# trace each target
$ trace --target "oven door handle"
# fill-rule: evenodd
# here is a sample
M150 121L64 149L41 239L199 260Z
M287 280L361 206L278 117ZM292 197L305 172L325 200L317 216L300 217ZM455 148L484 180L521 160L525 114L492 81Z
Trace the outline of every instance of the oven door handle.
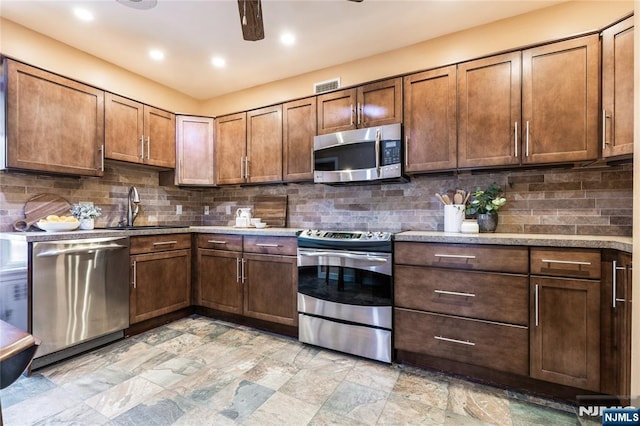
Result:
M300 256L313 257L329 256L346 258L350 259L359 260L373 261L378 262L385 263L389 261L389 259L384 257L372 256L364 254L343 253L331 252L312 252L310 253L304 252L299 253Z

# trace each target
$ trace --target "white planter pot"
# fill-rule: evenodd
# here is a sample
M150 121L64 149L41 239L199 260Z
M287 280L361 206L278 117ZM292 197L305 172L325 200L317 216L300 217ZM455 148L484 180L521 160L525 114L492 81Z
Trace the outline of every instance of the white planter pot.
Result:
M90 230L94 229L94 219L89 219L91 218L87 219L80 219L80 223L79 228L83 230Z

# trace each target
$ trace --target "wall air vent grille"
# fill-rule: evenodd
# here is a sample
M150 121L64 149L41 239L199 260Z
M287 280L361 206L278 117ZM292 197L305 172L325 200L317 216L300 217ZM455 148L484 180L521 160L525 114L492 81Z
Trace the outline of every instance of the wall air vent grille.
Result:
M314 94L318 94L328 92L340 88L340 81L339 77L334 79L328 80L320 82L314 83Z

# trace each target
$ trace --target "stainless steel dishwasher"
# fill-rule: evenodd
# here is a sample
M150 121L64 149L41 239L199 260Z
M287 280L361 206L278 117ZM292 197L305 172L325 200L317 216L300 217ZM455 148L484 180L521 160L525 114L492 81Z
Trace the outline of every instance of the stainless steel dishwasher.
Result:
M115 237L39 242L33 243L32 260L32 334L40 338L42 342L33 364L36 368L105 343L124 337L124 331L129 325L129 237Z

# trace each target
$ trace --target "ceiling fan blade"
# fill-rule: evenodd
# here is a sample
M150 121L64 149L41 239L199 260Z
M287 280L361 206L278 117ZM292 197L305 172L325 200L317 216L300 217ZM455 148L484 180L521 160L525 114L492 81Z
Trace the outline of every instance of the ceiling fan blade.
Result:
M263 13L262 9L261 0L238 0L238 4L243 37L246 40L251 41L255 41L264 39Z

